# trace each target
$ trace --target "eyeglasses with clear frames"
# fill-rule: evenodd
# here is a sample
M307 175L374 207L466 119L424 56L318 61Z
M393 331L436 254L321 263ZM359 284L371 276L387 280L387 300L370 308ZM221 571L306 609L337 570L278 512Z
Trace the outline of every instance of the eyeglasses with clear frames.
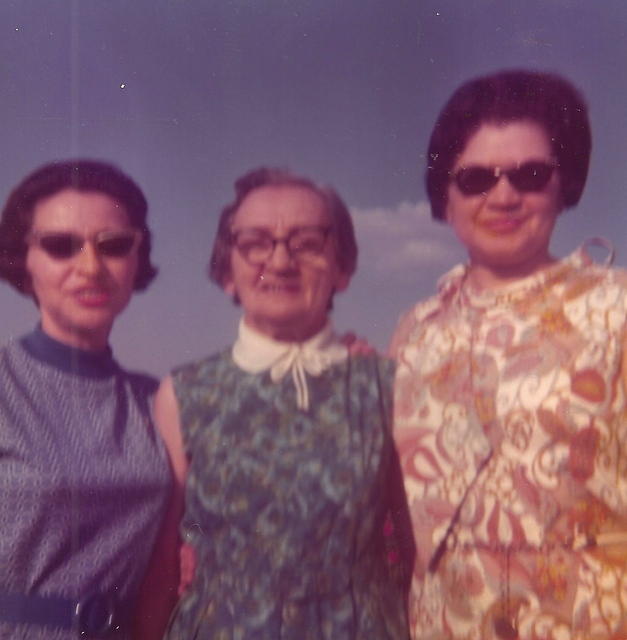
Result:
M275 237L263 229L255 228L241 229L233 231L231 235L231 244L248 263L256 266L264 264L271 258L278 244L283 244L291 259L301 261L315 260L324 252L331 228L318 226L306 226L292 229L288 235L283 238Z

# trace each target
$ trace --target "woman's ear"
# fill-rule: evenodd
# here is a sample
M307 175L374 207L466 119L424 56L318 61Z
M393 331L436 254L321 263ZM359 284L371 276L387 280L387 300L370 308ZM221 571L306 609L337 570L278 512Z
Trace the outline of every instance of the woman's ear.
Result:
M237 296L235 286L233 282L230 278L228 278L223 281L222 285L223 289L226 293L232 297Z
M342 271L337 274L335 281L334 292L341 292L347 289L351 281L352 275Z
M223 281L222 286L223 290L230 296L232 300L234 305L239 306L241 302L239 297L234 283L230 277L228 277Z
M442 222L446 224L451 225L452 223L453 215L450 209L448 202L446 202L444 206Z
M38 307L38 301L35 294L32 284L32 278L29 270L28 269L26 257L23 262L23 269L21 275L20 290L24 295L31 296L35 302Z

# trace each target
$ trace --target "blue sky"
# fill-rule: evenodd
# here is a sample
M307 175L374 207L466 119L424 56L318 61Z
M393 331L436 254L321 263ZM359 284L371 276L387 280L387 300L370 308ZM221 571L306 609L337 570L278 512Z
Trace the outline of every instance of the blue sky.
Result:
M433 291L438 276L465 256L447 228L431 221L423 184L425 146L435 117L450 93L467 78L505 67L534 67L567 75L586 94L592 118L594 148L589 182L579 207L564 214L554 237L554 253L563 256L589 236L602 235L615 242L618 265L627 265L625 206L627 199L627 3L620 0L238 0L3 0L0 6L1 133L5 151L0 169L1 197L28 172L51 159L78 156L103 158L119 165L141 184L149 199L159 277L148 291L136 296L117 324L111 339L117 356L125 365L162 374L175 364L201 356L232 342L239 312L204 275L219 210L232 196L232 182L245 171L261 165L286 166L336 188L352 209L360 246L360 267L348 291L337 298L334 316L339 329L353 329L384 348L401 312ZM0 285L0 342L25 332L37 321L34 305L5 285Z

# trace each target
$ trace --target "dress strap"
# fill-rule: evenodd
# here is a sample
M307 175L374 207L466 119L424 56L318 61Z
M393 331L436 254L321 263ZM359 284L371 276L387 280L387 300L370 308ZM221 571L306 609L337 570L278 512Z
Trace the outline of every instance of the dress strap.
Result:
M586 239L583 243L581 247L586 256L593 261L593 259L588 250L591 247L600 247L606 250L607 254L604 261L602 262L603 266L609 267L613 264L615 256L615 249L613 243L609 240L600 236L596 236Z

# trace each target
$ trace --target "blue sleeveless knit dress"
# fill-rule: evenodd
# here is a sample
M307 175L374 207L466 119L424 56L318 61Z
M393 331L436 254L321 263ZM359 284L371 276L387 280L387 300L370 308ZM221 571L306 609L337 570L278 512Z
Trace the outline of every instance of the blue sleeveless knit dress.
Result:
M166 452L151 423L149 403L157 383L152 377L123 371L108 353L96 355L69 348L37 330L20 340L11 342L0 350L0 592L26 595L53 596L76 600L97 592L113 596L130 616L165 508L171 482ZM70 630L46 626L9 623L0 619L0 639L67 640L83 637ZM113 637L117 639L131 637L127 629Z

